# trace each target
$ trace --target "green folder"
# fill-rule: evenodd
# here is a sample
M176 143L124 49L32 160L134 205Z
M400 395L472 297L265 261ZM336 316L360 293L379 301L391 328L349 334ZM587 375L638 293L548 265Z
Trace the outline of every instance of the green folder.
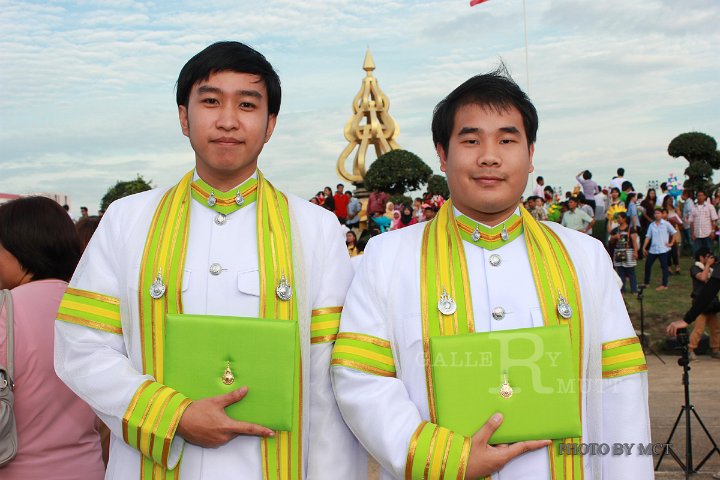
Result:
M167 314L166 319L166 331L164 353L164 384L195 400L222 394L247 386L249 393L240 401L227 407L226 412L231 418L261 425L277 431L291 431L295 401L294 394L294 381L298 343L298 327L296 321L221 316L178 314Z
M495 444L531 440L577 437L581 435L580 403L578 391L577 359L572 357L568 325L554 326L435 337L430 337L430 352L432 363L433 390L438 424L466 436L472 436L496 411L503 414L503 423L491 437L490 443Z

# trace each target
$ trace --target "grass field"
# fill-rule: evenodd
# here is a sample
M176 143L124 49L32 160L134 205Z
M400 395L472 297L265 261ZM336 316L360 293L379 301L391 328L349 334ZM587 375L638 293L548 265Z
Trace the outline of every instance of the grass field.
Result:
M658 260L653 266L650 285L643 292L644 321L645 333L650 335L650 340L656 349L661 349L661 344L665 338L665 329L668 323L675 320L681 319L690 307L691 303L690 294L692 290L692 283L689 273L690 267L694 263L689 256L680 256L681 274L671 274L669 278L668 290L658 292L654 289L661 284L662 274ZM637 295L626 293L624 297L628 313L638 333L640 329L640 302ZM639 260L636 269L636 276L639 284L643 282L645 261Z

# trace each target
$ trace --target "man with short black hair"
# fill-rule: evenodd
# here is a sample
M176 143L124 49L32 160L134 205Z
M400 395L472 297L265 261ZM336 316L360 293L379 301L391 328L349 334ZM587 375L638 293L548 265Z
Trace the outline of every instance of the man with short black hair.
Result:
M563 215L561 224L566 227L586 234L591 231L595 221L595 219L584 211L578 208L578 197L571 197L568 201L568 210Z
M340 183L337 186L337 190L333 197L335 206L335 213L340 223L344 225L346 224L348 216L348 211L347 209L350 198L344 194L344 185Z
M715 237L715 227L718 216L714 206L709 202L707 202L707 195L704 191L699 190L696 195L697 201L693 208L689 217L692 244L693 246L693 256L698 249L703 247L712 250L713 248L713 241Z
M348 198L347 211L347 218L346 227L354 231L359 236L359 228L360 216L359 216L362 206L357 198L353 195L352 191L348 190L346 194Z
M654 221L649 225L644 242L643 248L643 252L646 257L644 283L647 286L650 282L651 272L652 266L657 258L659 259L662 272L662 284L655 289L659 291L663 291L668 289L669 268L669 261L670 251L673 244L676 231L669 222L662 219L663 209L659 206L654 209Z
M180 126L195 154L195 166L175 186L147 191L113 202L84 254L62 302L55 331L55 367L59 377L94 409L112 434L108 479L226 479L231 477L255 480L366 479L365 458L341 417L333 396L329 375L330 356L345 295L353 273L337 217L302 199L280 192L258 170L259 156L274 132L281 101L280 79L270 63L258 52L239 42L218 42L201 51L185 64L178 78L176 96ZM251 317L267 336L271 318L292 326L295 333L273 347L296 352L275 365L286 371L292 385L274 405L274 409L291 409L290 427L276 430L229 417L225 408L263 390L232 374L238 359L218 345L198 345L197 352L180 352L198 355L198 372L211 365L215 384L233 385L226 394L193 399L166 384L171 368L164 355L175 348L166 341L167 314L200 314L219 339L230 335L219 317ZM254 337L255 330L249 327L244 336ZM276 378L265 378L269 386Z
M533 169L533 158L538 121L536 108L503 69L468 79L438 104L434 111L432 125L433 140L452 195L433 220L374 237L368 244L346 300L332 362L332 374L336 397L349 426L382 467L382 478L467 478L550 479L591 478L648 480L653 478L652 458L633 451L630 455L584 457L569 452L562 456L560 443L646 444L650 441L646 367L643 354L616 284L612 264L601 242L551 222L537 222L519 203ZM430 354L433 341L466 339L487 331L509 340L517 329L537 330L552 325L570 326L568 335L574 353L563 360L582 380L583 387L574 390L573 405L582 405L582 414L571 415L582 423L582 438L549 441L523 439L508 445L490 445L490 439L505 420L538 417L537 412L489 414L490 419L477 419L463 431L446 427L438 409L447 395L470 400L453 388L439 393L433 370L440 360ZM514 371L500 371L502 359L497 360L498 372L479 366L469 373L489 378L496 387L486 393L497 397L511 395ZM552 413L567 419L570 415L565 411Z

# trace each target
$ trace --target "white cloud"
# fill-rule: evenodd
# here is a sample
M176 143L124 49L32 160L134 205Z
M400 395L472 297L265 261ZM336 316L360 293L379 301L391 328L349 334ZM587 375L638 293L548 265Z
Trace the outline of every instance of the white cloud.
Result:
M342 132L364 73L361 68L366 45L370 45L377 65L375 73L391 104L390 112L401 127L398 142L438 170L429 130L432 108L444 95L471 75L492 69L502 57L520 86L527 86L521 1L492 1L470 9L465 0L386 0L362 4L352 0L294 1L147 2L126 0L39 3L7 0L0 2L0 87L0 192L65 191L79 203L96 205L106 189L118 179L131 179L139 172L159 185L168 185L192 165L193 155L178 127L173 87L178 71L187 59L212 41L231 38L247 42L265 54L280 72L285 92L277 133L262 155L261 166L276 183L306 198L325 185L338 183L334 165L345 144ZM622 165L640 189L647 181L683 171L687 162L666 155L668 141L681 132L699 129L717 138L720 133L717 51L720 39L715 23L720 13L720 4L712 0L689 2L658 0L588 2L578 0L528 1L530 93L541 115L535 165L551 184L570 186L575 172L588 167L602 184Z

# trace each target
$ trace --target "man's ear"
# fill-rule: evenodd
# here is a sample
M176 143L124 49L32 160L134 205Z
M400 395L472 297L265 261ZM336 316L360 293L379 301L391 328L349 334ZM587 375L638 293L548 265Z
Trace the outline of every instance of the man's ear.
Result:
M178 108L179 119L181 127L182 133L187 137L189 137L189 122L188 118L187 107L183 105L179 105Z
M264 142L267 143L270 139L274 131L276 125L277 119L277 115L273 114L269 114L271 115L268 115L268 120L266 129L265 140Z
M436 146L436 151L438 155L440 162L440 168L442 172L446 172L447 165L447 155L444 148L443 147L439 142Z
M534 170L533 155L534 157L534 143L530 145L529 150L529 154L530 164L528 173L532 173Z

